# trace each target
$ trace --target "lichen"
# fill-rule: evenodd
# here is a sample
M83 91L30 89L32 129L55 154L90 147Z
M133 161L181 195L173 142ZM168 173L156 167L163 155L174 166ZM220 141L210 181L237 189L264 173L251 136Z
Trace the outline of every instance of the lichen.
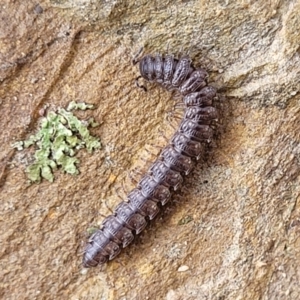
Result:
M87 121L80 121L71 111L77 109L81 110L92 109L93 105L82 103L71 102L66 110L60 107L56 112L49 112L46 117L43 117L40 122L40 127L38 131L35 135L31 135L27 140L17 142L11 145L19 150L33 146L37 147L34 156L34 162L25 169L28 177L31 182L40 182L43 178L53 183L54 178L53 171L60 168L65 172L73 175L79 173L77 166L79 162L78 158L74 157L80 148L86 148L90 154L93 150L101 148L101 144L98 138L91 136L87 127L94 127L100 125L92 118Z
M192 221L193 221L193 217L189 215L186 216L179 220L178 225L183 225L187 224Z

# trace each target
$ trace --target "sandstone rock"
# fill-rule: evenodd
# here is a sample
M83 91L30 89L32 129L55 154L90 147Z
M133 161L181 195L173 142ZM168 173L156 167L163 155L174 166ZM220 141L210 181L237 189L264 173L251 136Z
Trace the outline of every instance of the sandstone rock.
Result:
M1 127L0 172L1 249L0 294L3 299L298 299L300 295L299 280L299 235L300 231L299 194L300 121L299 114L300 61L299 57L300 1L166 1L43 1L7 1L1 5L0 34L0 87ZM137 68L131 65L131 59L142 45L146 52L165 52L168 44L171 52L180 55L181 51L189 51L196 65L205 67L210 72L210 81L220 89L222 116L215 145L187 180L184 189L174 197L174 201L130 247L126 248L120 256L102 269L83 270L81 266L82 252L88 229L101 223L104 215L120 201L115 191L124 184L129 191L134 186L125 173L137 167L144 169L148 166L140 157L153 160L158 150L149 144L164 146L166 142L159 134L160 129L169 137L173 131L165 116L174 104L172 94L148 83L148 94L135 87L134 81L138 74ZM57 172L54 183L45 182L28 186L24 171L32 156L30 152L20 153L10 148L12 143L26 138L36 130L41 110L67 106L73 100L94 104L93 117L103 124L92 133L100 137L105 149L92 154L80 152L80 175L75 177ZM181 226L177 223L188 215L193 220ZM190 266L188 272L177 272L182 265Z

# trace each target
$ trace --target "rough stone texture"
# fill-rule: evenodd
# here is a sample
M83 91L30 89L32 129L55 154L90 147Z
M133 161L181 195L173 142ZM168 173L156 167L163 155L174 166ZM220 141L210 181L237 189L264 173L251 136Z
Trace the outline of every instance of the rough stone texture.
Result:
M0 67L1 147L0 152L1 200L0 296L4 299L300 299L300 209L299 205L300 137L300 82L299 37L300 27L300 1L241 1L213 0L195 1L113 1L18 1L8 0L1 3L0 34ZM226 99L220 105L224 111L215 146L189 177L183 190L174 197L174 201L130 247L126 248L120 256L102 269L83 270L81 266L82 251L88 229L101 223L102 218L120 201L115 192L124 182L129 191L133 186L126 174L137 166L143 169L148 165L140 156L153 161L154 156L145 151L158 152L151 144L163 146L166 142L159 135L159 128L169 137L173 130L166 119L166 112L171 110L174 103L171 94L149 84L149 93L144 93L133 85L138 70L130 64L131 58L142 45L146 52L165 51L168 43L171 52L189 51L195 62L209 69L212 80ZM74 100L81 100L98 106L92 113L96 120L103 122L100 128L93 129L93 134L100 137L105 147L93 155L81 152L80 175L74 177L57 172L55 182L28 186L24 172L33 152L16 152L9 144L24 139L37 129L40 109L48 105L50 110ZM193 221L179 226L188 218ZM91 113L81 113L83 118Z

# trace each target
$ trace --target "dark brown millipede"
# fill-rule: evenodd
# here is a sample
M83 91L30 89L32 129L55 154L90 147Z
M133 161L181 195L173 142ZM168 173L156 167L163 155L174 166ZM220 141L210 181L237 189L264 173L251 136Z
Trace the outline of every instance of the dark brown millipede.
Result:
M189 174L197 161L202 155L206 143L210 142L213 136L212 124L217 117L217 110L212 105L216 95L216 88L207 85L207 72L200 68L196 69L192 64L189 56L185 55L178 59L169 54L163 55L157 54L153 55L146 55L138 60L134 60L134 63L139 63L140 77L150 82L155 82L169 90L176 90L182 95L185 108L185 113L177 130L170 140L169 144L165 147L135 188L128 195L126 201L122 201L115 209L113 214L105 218L100 229L95 232L90 238L85 249L83 260L84 267L92 267L103 264L115 258L123 248L130 244L133 240L146 226L149 220L153 219L159 211L170 199L171 193L181 186L184 176ZM145 87L140 85L137 80L137 85L145 89Z

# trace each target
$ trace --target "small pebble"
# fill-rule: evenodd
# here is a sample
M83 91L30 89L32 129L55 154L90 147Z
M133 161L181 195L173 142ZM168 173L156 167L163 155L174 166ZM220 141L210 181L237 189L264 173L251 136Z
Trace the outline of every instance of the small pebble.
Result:
M178 268L178 272L184 272L190 269L189 268L189 267L185 265L184 265L182 266L181 266Z
M42 14L43 12L43 8L38 4L37 4L34 9L34 12L37 14Z

